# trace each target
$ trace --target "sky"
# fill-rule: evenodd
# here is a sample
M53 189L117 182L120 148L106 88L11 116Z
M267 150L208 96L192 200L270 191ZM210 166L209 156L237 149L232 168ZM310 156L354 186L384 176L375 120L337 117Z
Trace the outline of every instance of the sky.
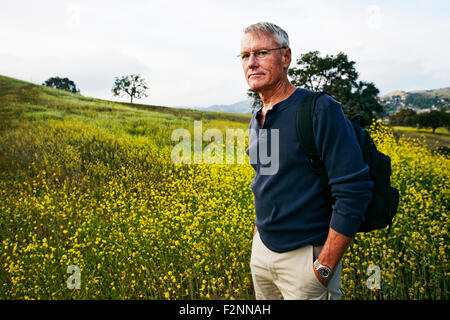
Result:
M127 97L114 97L111 91L115 77L139 73L149 85L148 97L134 101L153 105L203 107L216 104L230 104L246 99L247 86L238 54L244 27L254 23L267 21L277 24L288 33L293 56L292 67L301 54L314 50L331 56L343 51L355 64L360 80L374 82L382 95L395 90L407 91L450 87L450 0L420 1L365 1L325 0L321 1L283 0L239 0L217 1L192 0L106 1L50 1L0 0L0 74L39 84L54 76L67 77L75 82L84 96L120 101L129 101Z

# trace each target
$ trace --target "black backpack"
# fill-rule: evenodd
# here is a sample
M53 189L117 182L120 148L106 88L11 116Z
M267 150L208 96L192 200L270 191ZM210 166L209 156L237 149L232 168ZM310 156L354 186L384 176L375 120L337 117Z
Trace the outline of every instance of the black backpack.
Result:
M378 151L372 139L369 134L362 126L364 120L361 115L356 115L350 119L359 144L361 148L363 158L370 168L370 176L374 183L373 190L373 197L365 213L365 219L359 227L358 232L367 232L389 226L388 232L390 232L393 218L397 211L399 200L399 191L390 185L391 165L391 160L388 156ZM297 114L297 133L302 147L306 155L310 158L312 170L319 176L321 184L324 189L330 217L332 212L332 205L334 201L331 194L331 190L328 184L328 178L325 167L316 148L313 131L313 117L316 99L326 92L312 92L308 91L298 107Z

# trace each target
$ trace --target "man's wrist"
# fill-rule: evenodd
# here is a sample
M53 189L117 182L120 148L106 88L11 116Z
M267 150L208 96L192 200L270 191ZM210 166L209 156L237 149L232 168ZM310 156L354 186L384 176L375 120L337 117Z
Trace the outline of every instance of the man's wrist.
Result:
M328 236L326 241L321 251L317 257L320 263L327 266L332 270L334 270L336 266L343 257L345 252L349 246L352 240L352 238L347 237L337 232L330 227Z
M323 264L319 262L319 259L316 259L313 264L315 269L320 277L325 280L329 280L333 272L333 269L328 266Z
M331 260L324 258L320 256L316 259L321 265L323 265L327 267L332 271L334 270L335 266L335 265Z

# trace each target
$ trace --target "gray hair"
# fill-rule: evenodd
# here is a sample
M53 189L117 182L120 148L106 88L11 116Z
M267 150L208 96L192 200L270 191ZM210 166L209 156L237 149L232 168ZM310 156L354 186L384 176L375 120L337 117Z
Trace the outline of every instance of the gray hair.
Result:
M253 24L249 26L244 29L244 34L248 33L252 33L263 32L263 33L272 35L277 43L280 47L289 47L289 40L288 35L283 29L276 25L272 23L268 22L258 22L260 23Z

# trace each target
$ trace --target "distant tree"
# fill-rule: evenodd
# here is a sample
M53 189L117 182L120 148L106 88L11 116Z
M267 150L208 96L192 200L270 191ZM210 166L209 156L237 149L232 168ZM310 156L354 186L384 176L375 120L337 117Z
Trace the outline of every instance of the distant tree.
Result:
M441 112L445 113L444 120L444 125L442 126L446 127L446 128L450 133L450 113L448 109L446 108L445 108L441 110Z
M263 107L263 105L262 100L261 100L257 91L250 89L248 89L247 94L248 96L252 101L251 109L253 113L262 107Z
M55 77L51 77L42 84L43 85L54 88L68 91L74 93L80 93L80 90L76 88L76 86L74 82L66 77L66 78Z
M301 56L296 62L296 66L288 70L288 74L291 78L291 82L295 85L315 91L325 91L341 103L344 112L347 118L359 113L365 117L365 123L371 123L372 118L384 114L384 109L378 97L379 92L374 83L368 82L358 81L358 74L355 68L355 62L348 59L347 55L341 52L336 55L328 55L321 57L319 51L312 51L301 55Z
M288 70L288 74L291 79L291 83L297 86L309 89L313 91L325 91L341 103L344 113L348 117L358 114L363 115L366 124L370 124L373 118L385 114L385 109L378 97L379 92L374 83L368 82L358 81L358 74L356 70L354 61L349 61L347 55L341 52L335 56L331 55L321 57L319 51L313 51L303 54L296 62L296 66ZM253 106L257 106L262 105L259 95L248 89L247 95L254 100Z
M416 120L419 127L432 128L432 131L434 135L436 129L439 127L447 127L447 129L450 125L449 123L450 121L450 114L444 111L432 110L428 112L424 112L417 115Z
M147 97L146 91L148 87L143 78L139 75L134 74L132 75L124 76L120 77L116 77L112 90L114 96L121 96L124 94L130 95L131 103L133 103L133 98L139 99L143 97Z
M389 124L393 125L406 126L415 126L417 122L417 112L410 108L402 108L397 112L389 117Z
M376 87L374 83L370 82L365 82L359 81L356 86L354 92L351 93L343 106L344 111L348 117L350 117L356 114L362 114L369 123L372 119L378 115L382 115L384 111L383 105L379 102L378 97L379 91Z
M288 73L291 78L294 85L303 87L315 91L325 91L331 94L336 98L342 101L348 99L348 95L352 88L357 87L357 82L358 74L354 68L355 61L349 61L346 55L341 52L337 56L327 55L323 58L319 56L319 51L312 51L301 55L301 56L296 62L297 66L289 69Z

